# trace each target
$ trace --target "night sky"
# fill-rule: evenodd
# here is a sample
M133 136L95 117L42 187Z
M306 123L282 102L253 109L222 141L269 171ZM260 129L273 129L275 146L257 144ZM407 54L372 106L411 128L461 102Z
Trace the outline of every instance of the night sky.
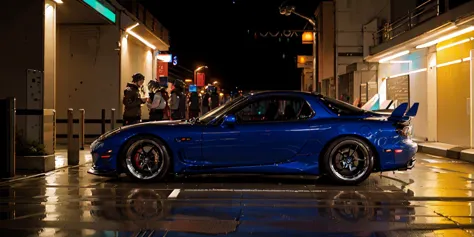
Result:
M208 76L217 78L227 90L237 86L245 90L258 90L281 89L300 90L301 70L296 68L296 55L301 54L311 55L311 45L301 45L301 36L289 38L285 37L261 37L260 33L264 34L269 31L275 33L280 30L299 30L305 27L310 28L306 21L294 15L288 16L280 15L278 8L284 0L203 0L193 1L187 0L141 0L140 2L170 31L171 53L178 56L178 61L180 65L192 70L201 65L209 66ZM297 11L308 16L314 13L319 1L315 0L289 0L286 4L295 5Z

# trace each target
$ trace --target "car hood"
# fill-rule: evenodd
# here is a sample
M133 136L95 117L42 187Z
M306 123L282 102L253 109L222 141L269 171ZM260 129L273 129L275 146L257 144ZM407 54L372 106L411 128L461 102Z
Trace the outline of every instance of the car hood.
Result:
M190 122L185 120L176 120L170 121L172 120L168 120L164 121L155 121L139 123L120 127L117 128L109 131L100 136L97 140L99 140L100 141L113 136L120 133L131 129L147 127L151 126L155 127L156 126L172 126L190 124Z
M166 120L162 121L154 121L139 123L122 127L124 129L137 127L150 126L171 126L183 124L188 124L190 123L186 120Z

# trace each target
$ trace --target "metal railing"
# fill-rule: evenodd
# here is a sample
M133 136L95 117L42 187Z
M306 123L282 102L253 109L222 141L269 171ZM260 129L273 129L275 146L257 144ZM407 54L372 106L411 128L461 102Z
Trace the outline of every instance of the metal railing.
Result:
M437 0L428 0L418 6L414 9L408 11L408 13L402 17L390 23L385 24L381 29L373 33L373 40L374 45L378 45L385 42L389 41L409 31L415 27L435 17L440 15L440 8Z
M70 126L74 126L74 124L79 124L79 133L73 133L72 135L68 132L65 134L56 134L56 138L69 138L70 135L73 138L78 138L79 140L81 150L84 148L85 138L98 138L102 134L104 134L107 130L108 123L110 130L114 129L117 123L123 123L123 119L116 119L116 111L113 107L110 111L110 118L106 118L106 109L101 110L101 119L86 119L85 115L86 111L83 109L79 109L79 118L75 118L74 109L68 109L68 117L65 119L56 119L56 123L61 124L68 124L68 129ZM86 124L101 124L101 130L100 134L86 134L85 130Z

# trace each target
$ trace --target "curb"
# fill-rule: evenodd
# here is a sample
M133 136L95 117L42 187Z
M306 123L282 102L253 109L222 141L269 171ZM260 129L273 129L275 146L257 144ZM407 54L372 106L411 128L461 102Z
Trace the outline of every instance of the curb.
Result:
M37 174L22 176L24 177L13 178L0 181L0 185L9 184L7 183L12 183L25 180L39 177L48 176L50 175L66 169L80 167L92 163L90 162L85 162L87 163L77 165L69 166L65 166L51 171Z
M418 152L432 155L445 157L453 159L461 160L474 163L474 149L472 149L465 147L446 144L438 143L432 143L426 142L428 143L418 143Z

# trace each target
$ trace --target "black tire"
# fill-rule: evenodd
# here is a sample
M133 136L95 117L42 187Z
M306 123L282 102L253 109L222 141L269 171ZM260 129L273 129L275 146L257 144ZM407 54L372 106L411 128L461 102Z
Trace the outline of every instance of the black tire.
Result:
M134 180L143 181L160 181L164 179L168 173L171 163L171 158L165 144L158 138L151 136L138 136L129 140L122 151L122 160L123 168L128 177ZM145 148L149 148L146 152ZM153 164L153 168L149 166Z
M346 185L356 185L364 181L369 177L373 170L374 160L373 152L366 142L356 137L344 137L336 140L330 144L324 155L323 162L325 172L331 180L339 184ZM350 174L348 175L341 173L346 170L352 173L352 168L356 168L357 170L354 175Z

